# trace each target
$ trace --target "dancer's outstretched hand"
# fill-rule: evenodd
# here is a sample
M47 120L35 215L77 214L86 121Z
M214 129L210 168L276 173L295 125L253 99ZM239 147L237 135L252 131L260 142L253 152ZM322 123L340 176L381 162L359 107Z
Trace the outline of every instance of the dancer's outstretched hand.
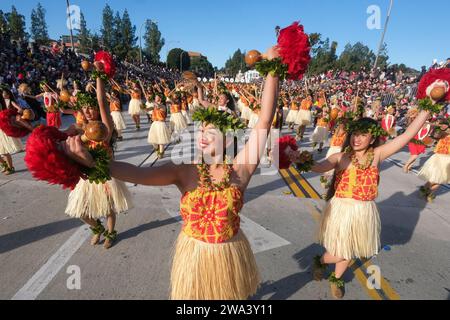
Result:
M61 144L63 150L66 154L70 158L84 166L91 168L95 166L95 162L88 150L83 144L81 140L81 136L72 136L74 137L69 137L66 141Z

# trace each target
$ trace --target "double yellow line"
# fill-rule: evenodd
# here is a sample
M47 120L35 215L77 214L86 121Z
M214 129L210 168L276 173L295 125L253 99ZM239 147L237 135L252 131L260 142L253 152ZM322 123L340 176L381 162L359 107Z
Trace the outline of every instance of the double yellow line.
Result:
M373 289L368 288L368 279L365 272L362 270L367 270L372 265L370 260L358 260L360 259L351 261L349 268L353 271L356 278L365 290L369 297L375 300L400 300L399 294L393 289L385 278L381 277L381 290ZM298 171L295 168L291 167L288 169L279 170L280 174L295 196L299 198L308 198L318 200L322 199L320 195ZM314 206L307 201L306 206L310 208L310 213L315 221L319 224L321 216L321 212Z

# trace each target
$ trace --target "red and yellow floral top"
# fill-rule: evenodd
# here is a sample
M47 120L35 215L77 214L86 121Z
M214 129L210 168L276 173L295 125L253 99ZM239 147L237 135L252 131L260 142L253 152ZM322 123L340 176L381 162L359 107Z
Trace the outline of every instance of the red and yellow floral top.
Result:
M239 232L240 226L240 219L239 215L244 203L244 197L242 191L236 186L230 184L229 179L224 180L221 187L214 187L205 183L200 178L199 187L193 191L185 193L180 202L180 212L184 222L183 227L183 232L188 236L205 243L218 244L226 242L231 239Z
M440 139L435 149L435 153L439 154L448 155L450 154L450 135L446 137L441 139Z
M372 201L376 199L378 195L379 173L379 168L371 166L367 169L363 170L352 166L352 167L338 173L337 172L335 187L336 190L335 197L340 198L348 198L361 201Z

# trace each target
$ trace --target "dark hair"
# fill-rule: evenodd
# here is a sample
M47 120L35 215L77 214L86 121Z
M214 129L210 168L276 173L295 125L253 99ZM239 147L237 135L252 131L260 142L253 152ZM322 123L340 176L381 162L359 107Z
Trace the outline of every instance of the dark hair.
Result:
M335 186L337 175L337 171L335 170L327 193L326 200L326 201L330 201L333 198L335 194ZM346 150L351 144L351 138L353 134L353 132L349 132L348 131L347 136L342 148L342 152L346 152ZM371 118L362 118L356 121L358 123L373 125L372 124L378 125L377 121ZM379 136L377 136L372 144L370 144L369 148L376 148L380 146L381 142L381 140Z

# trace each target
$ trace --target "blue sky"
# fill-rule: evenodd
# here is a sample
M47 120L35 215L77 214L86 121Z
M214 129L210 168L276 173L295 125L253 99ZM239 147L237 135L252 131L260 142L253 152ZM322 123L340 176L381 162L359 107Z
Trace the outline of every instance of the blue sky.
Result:
M238 48L245 50L257 49L262 51L275 42L274 29L275 25L286 26L299 19L308 33L317 32L339 43L338 54L347 43L363 42L375 51L378 45L383 30L369 30L365 24L370 15L366 12L369 5L378 5L382 11L381 26L384 26L389 0L254 0L200 0L188 1L168 0L164 1L144 0L70 0L71 4L78 5L85 15L90 30L97 31L101 29L101 13L105 4L109 3L113 10L122 12L127 8L138 32L141 25L147 18L157 22L167 44L160 54L165 59L167 50L177 46L190 51L197 51L207 56L214 66L222 67L229 56ZM423 65L430 65L433 59L443 60L450 56L450 43L448 35L448 15L450 11L450 0L394 0L394 5L389 26L385 40L387 44L391 63L404 63L411 67L418 68ZM66 25L65 0L40 0L47 11L47 18L50 36L57 39L62 34L69 34ZM38 0L0 0L0 10L9 11L13 3L26 18L29 29L31 9L37 6Z

